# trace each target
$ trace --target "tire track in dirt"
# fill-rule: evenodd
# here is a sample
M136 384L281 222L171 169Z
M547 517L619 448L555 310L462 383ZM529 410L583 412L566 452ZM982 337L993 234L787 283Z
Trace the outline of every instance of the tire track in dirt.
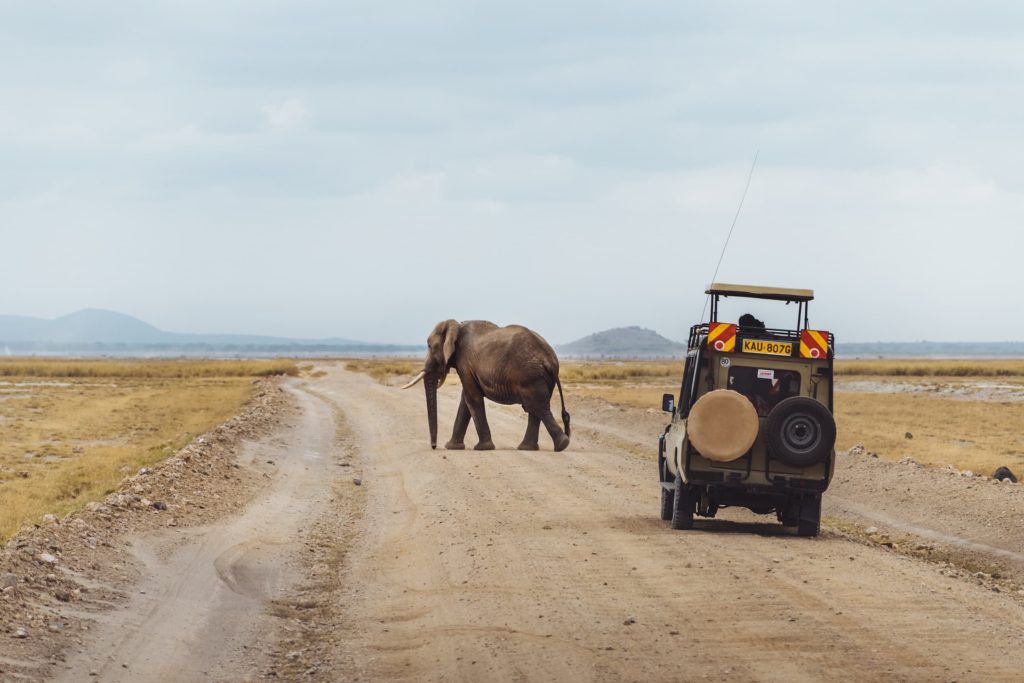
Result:
M135 554L144 566L143 577L128 605L105 614L83 649L71 656L54 680L82 681L92 675L103 681L241 680L257 675L254 654L271 641L276 622L267 607L303 577L300 536L308 520L328 504L333 473L330 455L335 431L330 406L304 392L293 382L284 385L302 409L300 418L286 430L247 447L245 458L250 466L270 460L278 467L271 484L235 515L206 526L186 530L168 529L131 539Z
M991 592L939 574L934 567L835 536L799 540L743 511L725 510L720 520L700 520L692 533L673 532L657 519L657 488L652 463L577 436L567 453L432 451L427 444L424 398L333 367L316 387L347 415L363 455L368 500L361 535L351 551L345 598L349 621L341 643L353 677L404 680L685 680L726 676L748 680L947 679L1018 679L1020 673L1005 657L1024 634L1024 613L1019 605ZM510 448L519 442L526 423L521 410L487 405L496 444ZM439 411L443 430L454 416L456 392L440 392Z

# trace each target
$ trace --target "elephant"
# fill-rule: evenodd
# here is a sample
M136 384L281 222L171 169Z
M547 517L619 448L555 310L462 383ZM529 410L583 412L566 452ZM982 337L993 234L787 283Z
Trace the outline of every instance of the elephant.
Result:
M431 448L437 448L437 391L443 384L450 369L454 367L462 383L462 393L451 439L444 445L447 450L465 449L464 439L471 417L479 434L475 450L491 450L495 448L486 417L484 398L506 405L520 404L529 415L527 429L518 450L538 450L539 427L542 422L551 437L556 452L563 451L570 443L570 416L567 412L559 378L559 363L554 350L541 336L526 327L515 325L500 327L489 321L458 321L451 319L437 323L427 340L428 350L423 370L402 389L407 389L422 380L425 388ZM550 402L556 385L559 391L564 429L560 428L551 413Z

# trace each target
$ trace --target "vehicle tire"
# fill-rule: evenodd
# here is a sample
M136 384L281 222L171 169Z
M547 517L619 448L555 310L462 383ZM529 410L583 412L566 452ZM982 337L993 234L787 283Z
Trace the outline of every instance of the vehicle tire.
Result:
M675 498L673 489L669 489L662 485L661 486L661 519L664 521L670 521L673 517L674 502Z
M826 406L812 398L801 396L794 396L781 401L769 414L766 426L766 436L771 456L787 464L800 467L814 465L828 457L834 446L836 435L836 427L834 419Z
M675 490L673 494L674 501L673 502L671 520L671 528L677 530L691 529L693 525L693 521L696 503L696 498L690 490L688 486L683 483L681 478L677 475L675 481Z
M797 535L803 537L815 537L819 535L820 528L821 506L821 499L820 495L806 497L800 502L799 516L797 524Z

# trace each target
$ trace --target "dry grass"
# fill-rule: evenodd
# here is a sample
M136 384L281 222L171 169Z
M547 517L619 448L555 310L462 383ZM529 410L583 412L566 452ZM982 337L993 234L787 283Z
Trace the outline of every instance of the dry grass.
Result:
M600 382L611 383L629 380L648 382L662 379L667 380L679 376L682 370L682 362L606 361L593 361L581 362L572 361L560 363L560 377L563 384L588 382ZM423 361L419 359L357 359L346 361L346 368L352 371L365 373L376 379L383 381L393 377L413 376L422 369Z
M910 394L854 393L837 393L835 407L838 430L837 448L846 450L857 443L887 459L910 457L922 463L941 466L947 464L989 475L1000 466L1006 465L1021 472L1024 459L1024 402L965 401ZM909 439L905 436L908 432L913 436Z
M1024 359L939 360L923 359L880 359L876 360L836 360L836 376L959 377L1024 377ZM683 360L671 361L569 361L561 364L561 375L563 382L637 381L644 382L663 379L677 384L683 368Z
M683 368L683 360L651 362L647 361L573 361L560 363L560 377L563 384L593 382L618 382L622 381L641 382L655 382L664 380L669 383L679 384Z
M367 374L380 382L384 382L393 377L414 377L423 367L423 361L411 359L407 360L383 359L360 359L346 361L346 369Z
M836 362L836 376L888 376L911 377L1024 377L1024 359L972 360L883 359L877 360L840 360Z
M662 397L666 392L678 396L678 387L673 388L635 385L603 385L599 386L591 385L564 385L567 397L572 396L585 396L602 399L614 404L631 408L660 410L662 403Z
M570 361L561 363L560 377L567 394L596 397L621 406L644 409L651 408L660 409L662 394L667 393L678 393L683 367L683 361Z
M45 513L63 515L114 490L127 475L167 457L198 434L233 416L253 392L252 377L281 372L289 373L294 364L287 361L90 361L1 359L0 372L6 378L0 382L0 540L8 537L25 523L38 520Z
M254 377L285 374L295 376L300 373L295 361L285 359L259 360L186 360L172 359L140 360L76 359L72 360L48 358L12 358L0 358L0 377L91 378L192 378Z

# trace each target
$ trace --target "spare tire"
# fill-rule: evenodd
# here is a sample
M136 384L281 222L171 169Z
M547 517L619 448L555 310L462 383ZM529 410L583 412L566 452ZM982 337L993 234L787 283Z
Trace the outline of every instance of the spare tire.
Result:
M803 396L794 396L781 401L769 414L766 426L766 437L770 455L784 463L795 466L810 466L822 461L830 454L836 440L836 426L833 416L825 405L811 398Z
M701 396L692 407L687 419L686 430L690 442L705 459L720 462L729 462L742 456L750 450L758 434L759 424L757 413L750 401L743 395L733 390L719 389Z

